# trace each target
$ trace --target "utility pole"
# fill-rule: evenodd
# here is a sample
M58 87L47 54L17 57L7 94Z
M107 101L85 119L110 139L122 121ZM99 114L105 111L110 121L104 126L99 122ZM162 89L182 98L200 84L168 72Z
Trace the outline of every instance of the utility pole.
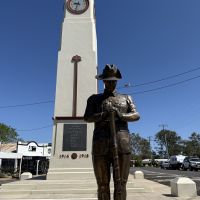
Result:
M168 146L167 139L165 131L165 127L169 126L166 124L160 124L159 127L162 127L163 132L165 133L164 136L164 137L166 148L167 157L169 158L169 153Z
M150 147L151 159L151 165L152 163L153 158L152 154L151 141L152 136L149 136L148 138Z

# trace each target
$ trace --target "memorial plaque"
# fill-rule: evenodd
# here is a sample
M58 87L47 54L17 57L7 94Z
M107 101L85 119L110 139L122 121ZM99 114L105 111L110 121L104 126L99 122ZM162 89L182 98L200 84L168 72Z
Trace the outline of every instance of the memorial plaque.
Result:
M86 145L87 139L86 141L87 135L87 125L85 124L64 124L63 137L63 151L86 151Z

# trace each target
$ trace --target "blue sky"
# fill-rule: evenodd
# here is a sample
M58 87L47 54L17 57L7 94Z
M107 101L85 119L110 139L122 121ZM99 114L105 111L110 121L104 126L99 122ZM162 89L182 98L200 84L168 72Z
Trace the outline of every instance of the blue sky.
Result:
M138 110L141 116L141 120L129 125L131 132L139 133L144 137L153 136L161 129L160 124L168 124L166 128L175 131L185 139L194 131L200 132L200 105L199 101L200 69L200 0L128 0L123 2L114 0L104 1L96 0L97 33L98 49L98 69L100 73L106 63L114 63L120 68L123 78L117 85L122 86L129 82L133 87L118 90L119 92L132 94ZM14 1L0 0L0 89L0 122L5 123L17 129L20 136L26 140L34 140L38 142L51 142L52 130L52 118L54 110L54 103L56 80L57 57L63 13L62 8L64 0L20 0ZM150 84L134 87L139 84L154 81L185 72L195 70L180 76ZM50 101L50 102L31 106L13 107L6 107L17 105ZM184 83L162 89L155 89L162 87L184 81ZM156 91L142 93L143 91L152 90ZM30 131L39 128L43 129Z

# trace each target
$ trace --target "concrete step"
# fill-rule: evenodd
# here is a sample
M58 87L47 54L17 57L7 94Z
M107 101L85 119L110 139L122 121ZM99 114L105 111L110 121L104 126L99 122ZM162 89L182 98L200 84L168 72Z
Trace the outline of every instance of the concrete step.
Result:
M88 188L96 188L97 186L96 181L68 181L70 182L64 181L56 182L52 181L48 181L42 180L44 181L16 181L18 182L4 184L1 186L2 190L43 190L47 189L51 190L58 189L77 188L81 189ZM129 181L126 186L130 188L135 186L135 185L134 181ZM113 183L111 183L111 187L113 187Z
M39 190L41 191L35 190L17 190L19 191L5 190L0 192L0 199L49 199L66 199L66 200L75 198L80 199L97 199L97 189L95 188L91 189L86 189L62 190L61 189L55 190ZM127 188L127 192L129 195L130 196L134 194L135 193L145 193L144 188ZM113 193L113 189L111 189L111 194Z
M97 185L95 179L77 180L28 180L18 181L1 185L0 194L0 199L60 199L73 200L77 199L82 200L97 199ZM144 193L149 192L149 188L143 186L139 181L135 181L133 177L130 176L127 185L127 192L129 196L134 195L140 193ZM111 195L114 190L114 185L112 180L110 185L111 191Z
M21 190L41 190L50 189L48 190L56 189L77 188L90 188L96 185L94 184L96 183L48 183L44 181L43 182L27 183L8 184L3 184L1 188L2 188L2 190Z
M33 182L35 182L34 184L29 181L21 181L24 182L20 184L21 180L15 183L17 184L12 183L3 185L2 189L0 191L0 199L60 199L58 198L63 199L63 198L67 200L76 199L83 199L87 200L92 199L97 199L97 187L95 182L91 183L83 184L79 184L74 181L74 182L71 186L69 182L65 183L64 182L55 184L54 185L52 180L50 183L46 183L45 180L43 181L39 181L39 185L37 180ZM136 186L135 187L133 183L129 182L127 186L127 193L130 195L134 195L134 193L144 193L148 191L144 187ZM113 183L111 185L111 194L112 194L114 190ZM28 182L28 184L25 183Z
M44 200L49 199L54 200L52 199L65 200L98 200L97 196L95 195L89 195L85 196L85 195L81 197L80 196L79 194L73 194L73 196L71 195L55 194L57 195L49 194L44 195L38 194L40 195L23 195L25 196L19 195L0 196L0 199L13 200L18 199L28 200L35 199ZM128 193L127 197L127 200L139 199L142 196L138 193L136 193L129 195ZM145 199L147 198L142 198ZM113 199L112 197L111 199Z
M12 195L0 195L0 199L2 200L5 199L9 200L8 199L12 200L17 199L41 199L57 199L74 200L96 200L98 199L96 194L86 194L82 195L78 194L47 194L33 194L29 195L25 194L22 195L16 194Z
M56 189L26 189L17 190L9 189L1 189L0 194L1 195L21 194L20 195L26 194L30 195L31 194L77 194L75 193L84 194L96 194L97 192L97 187L92 187L90 188L74 188ZM139 187L127 187L127 192L131 193L140 192L145 192L145 188ZM111 192L113 192L113 187L111 187Z
M42 200L48 200L46 199L53 200L85 200L98 200L98 198L96 197L89 197L91 196L85 197L81 197L76 195L73 197L69 197L61 195L48 195L44 196L34 196L20 197L14 196L16 197L11 196L2 198L0 196L0 199L11 200L16 200L14 199L20 200L18 199L29 200L35 199ZM137 193L131 195L127 195L127 199L125 200L136 200L140 199L145 200L143 199L157 200L161 200L160 196L152 197L152 194L144 194L144 196ZM169 197L165 197L165 200L169 200ZM113 199L112 196L111 194L111 199Z

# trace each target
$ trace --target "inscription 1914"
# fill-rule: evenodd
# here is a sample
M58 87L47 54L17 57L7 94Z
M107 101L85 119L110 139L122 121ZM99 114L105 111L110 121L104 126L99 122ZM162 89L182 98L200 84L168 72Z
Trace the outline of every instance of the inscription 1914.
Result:
M86 151L86 147L87 129L87 125L85 124L64 124L63 137L63 151Z

